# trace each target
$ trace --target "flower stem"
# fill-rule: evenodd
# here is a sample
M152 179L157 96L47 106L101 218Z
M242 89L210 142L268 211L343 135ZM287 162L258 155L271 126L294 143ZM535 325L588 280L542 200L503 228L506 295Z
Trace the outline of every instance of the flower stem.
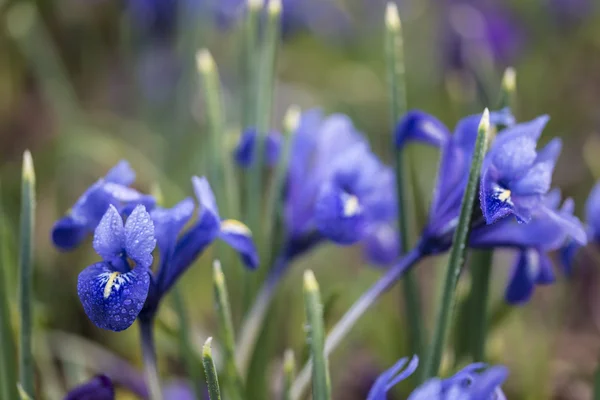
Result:
M238 370L241 376L247 376L248 370L253 352L265 318L275 292L277 285L283 276L287 263L286 258L280 257L275 263L266 279L244 321L239 336L236 355Z
M144 361L144 371L150 395L150 400L162 400L162 393L160 385L160 380L157 367L156 356L154 344L153 325L153 319L139 319L140 333L143 359Z
M391 131L394 132L398 121L406 111L406 89L403 42L401 23L395 3L389 2L386 11L386 54L390 95L391 117ZM413 271L408 271L402 282L409 335L410 353L420 355L422 350L422 334L423 330L421 317L420 292ZM401 251L406 251L409 247L408 213L405 192L404 172L406 149L399 149L395 151L396 182L398 213L398 223Z
M360 318L379 298L383 294L391 288L404 274L408 270L421 259L424 257L420 247L416 247L405 255L397 264L387 270L387 272L356 301L331 330L326 339L325 344L325 357L329 356ZM306 363L292 387L292 399L297 400L301 398L310 382L310 379L312 367L311 363Z
M34 366L32 352L32 322L33 304L32 291L33 265L33 237L35 222L35 175L32 158L29 151L25 151L23 158L20 230L19 264L20 278L19 287L20 299L20 322L19 365L20 369L19 378L22 389L29 396L35 397L34 386Z
M487 138L489 130L489 113L486 109L479 125L473 160L471 164L467 185L462 201L460 214L457 227L455 231L448 266L446 272L443 293L440 299L438 314L434 331L434 337L425 362L422 377L422 382L437 374L441 361L448 330L451 324L454 302L454 295L459 276L464 263L475 197L477 192L481 167L487 146Z
M493 254L493 250L479 250L472 253L473 257L470 266L472 279L471 290L469 297L469 305L470 311L469 326L471 347L470 350L473 362L485 361L485 346L487 331L487 324L488 320L487 309L489 293L492 262Z

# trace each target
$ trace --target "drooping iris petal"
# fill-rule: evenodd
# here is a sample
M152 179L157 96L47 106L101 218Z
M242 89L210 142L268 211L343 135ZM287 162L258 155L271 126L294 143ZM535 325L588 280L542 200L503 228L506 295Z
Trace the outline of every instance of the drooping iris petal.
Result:
M137 268L125 273L121 273L112 269L109 263L101 262L92 265L83 270L79 275L77 288L78 294L86 314L94 324L100 328L115 331L121 331L131 326L142 309L147 296L150 283L149 269Z
M408 112L397 125L395 133L395 144L397 149L401 148L409 141L416 141L426 143L438 147L443 147L450 139L450 133L443 123L431 115L420 111L413 110Z
M357 196L346 192L341 188L336 185L327 184L323 185L316 201L315 212L315 222L317 227L321 234L336 243L344 245L353 244L363 237L365 226L365 214Z
M86 238L89 233L87 226L87 221L77 219L71 215L68 215L55 222L52 231L52 240L55 246L62 250L67 250L75 248Z
M125 223L125 236L124 240L125 248L128 257L136 262L136 265L146 268L148 268L152 265L153 259L152 253L156 245L156 239L154 235L154 225L150 216L143 205L138 205L127 219Z
M589 226L591 234L593 240L597 241L600 240L600 181L593 188L586 202L585 213L586 222Z
M115 393L114 386L110 378L105 375L100 375L93 378L87 382L69 391L64 400L115 400Z
M252 239L252 234L249 228L244 224L236 220L225 220L221 222L219 237L237 251L246 266L253 269L259 265L258 253Z
M377 265L389 265L396 260L399 255L400 246L398 232L388 224L377 224L368 228L366 235L364 238L364 250L367 260Z
M469 390L470 394L469 399L479 399L486 400L488 399L501 400L505 399L504 395L500 387L508 377L509 372L507 368L503 366L493 366L481 374L473 383ZM495 397L491 396L495 395Z
M432 378L414 390L410 395L407 400L422 400L439 399L443 398L442 395L442 380L438 378Z
M518 253L517 260L513 268L512 274L505 292L505 300L510 304L522 304L529 300L529 299L533 293L535 276L532 275L536 273L533 269L537 267L530 263L526 252L524 251Z
M125 248L125 231L122 217L114 206L110 205L97 227L94 234L93 246L96 252L106 261L111 261L120 258Z
M125 160L121 160L113 167L109 171L105 176L105 181L127 186L131 185L135 180L136 176L135 172L131 167L129 163Z

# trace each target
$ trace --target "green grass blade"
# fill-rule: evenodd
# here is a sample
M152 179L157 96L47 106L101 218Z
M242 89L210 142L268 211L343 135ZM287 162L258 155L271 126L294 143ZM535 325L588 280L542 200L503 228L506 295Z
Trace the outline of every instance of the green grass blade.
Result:
M327 358L325 354L325 336L323 318L323 307L321 301L318 284L312 271L306 270L304 276L304 290L305 308L308 330L308 341L310 346L312 362L313 366L312 371L312 396L314 400L331 400L331 389Z
M294 353L291 349L287 349L284 355L283 368L284 378L283 385L282 400L292 400L292 395L291 390L293 382L295 378L295 358Z
M392 143L396 124L405 112L407 107L403 41L401 23L396 4L390 2L387 6L385 19L386 51L386 59L390 94ZM420 293L414 271L408 271L402 281L404 300L408 325L410 349L412 354L421 354L423 329L421 314ZM396 182L398 213L398 225L401 249L404 253L409 248L408 203L405 197L407 183L404 178L405 172L405 161L406 149L400 149L395 152Z
M230 391L229 396L233 399L242 399L244 392L244 386L236 365L235 354L235 337L228 294L224 275L222 271L220 262L216 259L213 265L213 280L214 298L221 329L222 340L224 348L226 375L228 386Z
M212 337L208 338L203 347L203 352L202 356L203 362L210 400L220 400L221 396L216 368L213 360L211 347Z
M4 222L4 211L0 200L0 347L0 398L5 399L12 399L18 397L16 372L17 368L15 349L15 342L11 322L9 294L7 288L7 276L5 272L5 251L4 230L3 226Z
M480 171L486 151L489 131L489 111L485 109L479 127L473 158L470 169L467 186L463 196L458 224L454 236L442 294L439 305L438 314L435 325L433 341L428 353L423 371L422 379L423 381L437 374L439 369L448 331L451 324L455 300L454 295L460 272L464 264L474 202L478 189Z
M32 290L33 266L33 240L35 221L35 175L32 157L30 151L25 151L23 158L20 229L19 264L19 273L20 277L19 288L20 324L19 359L19 379L23 390L30 396L34 396L34 366L32 352L33 295Z

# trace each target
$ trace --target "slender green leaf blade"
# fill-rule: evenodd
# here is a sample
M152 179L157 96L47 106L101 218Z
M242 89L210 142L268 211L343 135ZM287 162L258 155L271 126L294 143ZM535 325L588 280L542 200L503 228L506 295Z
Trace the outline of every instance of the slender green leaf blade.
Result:
M212 337L209 337L205 343L203 347L203 352L202 356L203 362L210 400L220 400L221 398L217 372L212 355L211 342L212 344Z

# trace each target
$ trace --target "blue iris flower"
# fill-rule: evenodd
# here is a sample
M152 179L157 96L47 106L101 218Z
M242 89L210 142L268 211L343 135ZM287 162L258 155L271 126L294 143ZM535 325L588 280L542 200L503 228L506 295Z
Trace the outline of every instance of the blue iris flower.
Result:
M87 382L69 391L64 400L115 400L115 391L114 386L110 378L104 375L100 375L93 378Z
M445 379L433 378L427 381L417 388L409 395L408 400L503 400L505 397L500 387L508 375L508 370L502 366L494 366L482 372L478 372L485 368L485 364L475 363L466 367L451 377ZM409 362L407 358L400 359L396 364L379 376L368 395L367 400L387 400L387 394L395 385L409 377L417 369L419 361L415 355Z
M357 130L347 116L339 114L324 117L320 110L310 110L303 113L298 128L294 133L285 186L283 218L287 236L283 258L288 261L326 239L341 245L363 244L367 259L377 264L389 264L397 258L399 244L394 224L396 215L396 206L393 171L372 153L366 140ZM254 143L256 134L248 130L242 137L236 152L236 159L241 166L246 166L251 159L250 150ZM267 139L266 163L278 158L280 144L275 145L275 138Z
M583 245L588 240L579 220L573 216L573 202L568 198L560 208L560 193L556 191L548 193L553 168L560 151L560 141L551 141L540 153L536 152L536 143L548 118L541 117L527 123L515 124L508 110L490 113L492 124L507 126L496 137L483 163L480 190L481 215L474 217L469 243L472 247L487 248L503 247L515 249L519 252L505 296L506 300L513 304L521 303L529 299L536 284L548 284L555 280L547 252L560 248L570 238ZM480 115L470 116L460 121L453 135L434 117L419 111L411 111L400 121L396 133L396 145L402 146L409 141L414 140L441 148L441 162L431 207L429 221L424 231L421 242L421 252L426 255L444 252L450 247L453 233L458 219L462 197L466 186Z
M192 182L199 206L197 221L183 233L184 228L191 219L197 207L191 198L186 198L171 208L155 207L155 200L150 196L141 194L125 186L133 181L133 172L127 163L122 162L105 177L88 189L67 217L61 219L55 224L54 235L66 226L65 221L82 222L76 227L86 233L90 230L94 231L93 247L103 260L90 266L80 273L78 280L78 294L88 317L100 328L116 331L127 329L137 318L152 318L158 307L161 299L202 252L216 239L223 240L239 253L246 266L256 268L259 262L257 253L250 230L241 222L234 220L221 220L213 193L205 178L193 177ZM158 247L159 261L155 274L152 269L154 247ZM84 234L78 234L79 242L72 241L73 247L80 242ZM70 237L63 231L59 237Z
M108 172L105 177L99 180L86 190L64 217L60 219L54 224L51 235L54 245L61 250L71 250L78 246L89 235L93 232L111 203L123 213L129 213L136 204L144 204L147 209L153 209L155 202L154 198L148 195L144 195L128 187L135 181L135 173L126 161L121 161Z

